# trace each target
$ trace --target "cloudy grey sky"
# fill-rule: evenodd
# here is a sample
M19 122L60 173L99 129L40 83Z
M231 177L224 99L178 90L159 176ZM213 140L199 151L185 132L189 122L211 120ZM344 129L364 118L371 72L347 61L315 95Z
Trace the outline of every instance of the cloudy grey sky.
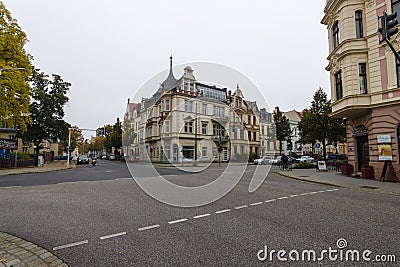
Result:
M162 0L34 0L2 0L29 38L26 49L34 58L34 65L49 74L56 73L72 84L66 118L69 123L84 128L95 128L108 123L114 123L117 117L122 118L127 102L146 81L169 67L169 55L173 55L175 66L193 62L207 62L225 65L240 72L253 82L265 97L270 108L278 106L283 110L301 110L309 106L314 92L321 86L329 94L329 74L324 69L327 64L328 47L326 27L320 24L326 0L309 0L305 1L291 0L282 1L248 0L204 0L200 1ZM175 76L180 77L183 70L175 68ZM234 81L226 86L234 89L238 81ZM241 86L245 96L253 95ZM155 85L154 91L147 90L149 96L158 89ZM194 69L196 78L202 75Z

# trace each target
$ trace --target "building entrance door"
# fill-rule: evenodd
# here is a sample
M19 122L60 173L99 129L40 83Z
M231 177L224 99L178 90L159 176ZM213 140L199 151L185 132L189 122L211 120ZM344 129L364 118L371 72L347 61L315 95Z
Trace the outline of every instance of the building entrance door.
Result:
M369 164L369 152L368 135L363 135L365 136L358 136L357 139L357 160L358 158L357 164L358 162L357 166L358 172L361 172L361 166L365 164Z

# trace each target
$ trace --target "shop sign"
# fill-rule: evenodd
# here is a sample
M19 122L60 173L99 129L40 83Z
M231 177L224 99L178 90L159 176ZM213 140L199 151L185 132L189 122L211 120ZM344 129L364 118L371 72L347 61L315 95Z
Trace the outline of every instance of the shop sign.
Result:
M0 138L0 148L3 149L17 149L18 145L17 147L17 140L10 139L6 139Z

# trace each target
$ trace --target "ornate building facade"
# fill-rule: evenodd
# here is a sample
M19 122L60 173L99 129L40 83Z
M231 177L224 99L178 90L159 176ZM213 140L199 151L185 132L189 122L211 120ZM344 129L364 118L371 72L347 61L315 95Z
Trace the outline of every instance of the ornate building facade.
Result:
M143 98L140 103L128 103L125 118L129 123L135 135L133 142L125 145L125 155L143 159L150 158L152 162L177 162L204 161L208 162L215 161L227 162L233 157L241 157L250 152L259 153L259 120L255 114L256 106L254 102L246 102L239 88L233 93L224 88L196 81L193 71L189 66L185 68L182 77L178 79L174 77L171 58L169 75L156 92L151 98ZM247 116L251 116L251 121L248 121ZM241 123L242 119L246 123Z
M385 9L389 14L395 11L400 15L400 1L380 0L353 0L349 1L337 0L328 0L324 10L325 14L321 23L327 26L329 43L329 53L328 57L329 63L325 70L330 71L332 108L332 117L341 118L346 125L349 161L355 168L355 172L360 171L362 166L368 164L374 167L376 179L380 178L383 167L383 159L390 159L397 171L399 170L400 130L400 65L395 59L394 55L385 42L380 42L380 37L378 32L379 22L378 17L382 16ZM386 140L386 144L390 151L386 151L386 156L382 155L381 145L382 140ZM393 40L396 49L400 52L399 34Z

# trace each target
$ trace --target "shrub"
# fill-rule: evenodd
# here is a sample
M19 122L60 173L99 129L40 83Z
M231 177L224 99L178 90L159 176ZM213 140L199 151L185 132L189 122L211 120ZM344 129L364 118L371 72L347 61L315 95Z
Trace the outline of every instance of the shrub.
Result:
M256 158L256 154L252 152L250 154L249 152L249 157L248 161L250 162L254 162L254 161Z
M293 168L298 169L310 169L315 168L315 165L314 165L310 163L305 162L301 162L299 163Z
M19 159L21 159L28 160L33 158L26 152L18 152L17 157ZM14 157L15 156L15 152L12 152L12 156Z

